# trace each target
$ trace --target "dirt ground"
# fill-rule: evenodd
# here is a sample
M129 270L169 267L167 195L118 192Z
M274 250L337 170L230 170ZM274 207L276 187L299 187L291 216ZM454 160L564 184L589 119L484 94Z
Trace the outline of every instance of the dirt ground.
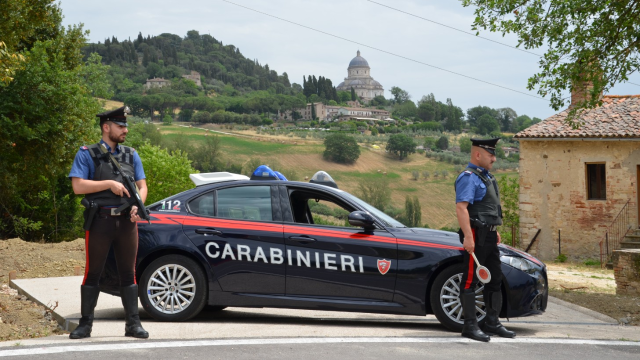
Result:
M54 244L42 244L26 242L19 239L0 240L0 341L4 341L40 337L62 333L51 316L51 311L56 304L48 304L49 308L38 305L17 294L15 290L8 287L10 271L16 270L19 278L31 278L73 276L75 267L79 266L80 274L84 273L85 254L84 249L84 240L80 239L70 242ZM599 266L588 266L566 263L562 264L550 263L548 266L551 295L610 316L622 324L640 326L640 296L619 296L615 294L615 282L612 270L601 270Z

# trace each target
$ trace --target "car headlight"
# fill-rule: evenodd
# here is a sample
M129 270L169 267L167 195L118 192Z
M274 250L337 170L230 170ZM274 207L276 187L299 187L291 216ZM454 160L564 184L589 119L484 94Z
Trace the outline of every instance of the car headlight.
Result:
M501 262L515 268L527 273L531 273L535 272L535 265L528 260L520 257L516 257L503 255L500 258Z

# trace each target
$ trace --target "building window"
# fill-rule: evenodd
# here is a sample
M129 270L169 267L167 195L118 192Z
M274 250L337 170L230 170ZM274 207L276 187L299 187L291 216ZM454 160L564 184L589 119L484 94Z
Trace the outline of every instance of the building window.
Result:
M586 164L587 194L587 200L606 200L606 163L597 163L595 164Z

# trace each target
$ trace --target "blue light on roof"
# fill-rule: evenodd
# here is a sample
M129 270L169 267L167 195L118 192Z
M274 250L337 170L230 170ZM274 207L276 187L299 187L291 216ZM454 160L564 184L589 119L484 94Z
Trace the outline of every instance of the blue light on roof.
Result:
M278 171L274 171L279 180L288 181L288 180L283 174Z
M251 177L251 180L277 180L279 179L275 171L274 171L266 165L259 165L253 173Z

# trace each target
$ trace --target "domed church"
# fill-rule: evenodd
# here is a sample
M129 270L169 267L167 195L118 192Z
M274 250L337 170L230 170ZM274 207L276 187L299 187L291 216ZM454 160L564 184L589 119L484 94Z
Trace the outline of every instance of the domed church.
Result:
M370 72L370 67L366 59L365 59L360 55L360 51L357 51L357 56L352 59L348 67L348 77L336 87L337 90L342 91L349 91L353 88L358 97L363 100L368 101L379 95L384 96L384 90L382 85L371 77Z

